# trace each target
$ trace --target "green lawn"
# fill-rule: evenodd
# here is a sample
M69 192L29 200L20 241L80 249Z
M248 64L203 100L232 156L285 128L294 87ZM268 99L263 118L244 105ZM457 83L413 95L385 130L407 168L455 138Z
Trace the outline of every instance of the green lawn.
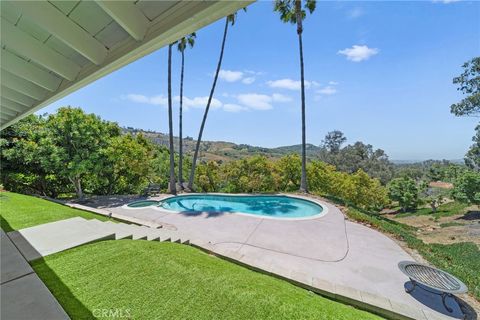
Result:
M329 300L276 278L258 273L210 255L192 247L177 244L142 241L121 240L117 241L105 241L83 246L53 255L33 263L34 269L63 306L72 319L88 319L98 315L99 310L123 310L124 314L128 312L133 319L378 319L375 315Z
M436 212L434 214L431 208L422 208L411 212L399 213L395 214L395 218L398 218L412 216L429 215L433 217L434 219L438 219L442 217L445 217L463 213L465 213L465 210L468 206L468 204L458 202L454 201L455 202L450 202L443 205L439 206Z
M6 232L64 219L66 219L78 216L88 219L108 220L108 217L103 216L67 207L62 205L38 198L10 192L0 192L0 216L1 228Z

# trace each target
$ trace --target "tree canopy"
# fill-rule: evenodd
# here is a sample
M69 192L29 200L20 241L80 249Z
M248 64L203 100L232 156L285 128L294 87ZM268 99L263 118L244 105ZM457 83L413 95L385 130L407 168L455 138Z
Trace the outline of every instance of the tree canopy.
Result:
M419 189L414 179L405 177L403 178L398 178L394 179L389 183L388 188L389 196L393 201L397 201L403 212L416 209L419 202Z
M139 192L148 182L151 171L150 163L156 147L142 136L122 135L120 127L115 123L102 120L96 115L84 113L80 108L66 107L47 117L32 115L20 121L3 132L1 143L2 182L9 190L27 193L35 193L55 197L63 193L74 191L79 198L83 197L85 189L90 193L103 194Z
M454 84L458 85L457 89L467 96L459 102L451 105L451 112L457 116L474 116L480 114L480 57L475 57L463 65L464 72L459 76L453 79Z
M372 177L377 178L385 185L393 176L393 165L389 160L385 152L381 149L374 149L372 145L358 141L351 145L340 148L347 139L341 131L335 130L327 134L321 145L322 149L319 154L319 159L335 166L338 170L350 173L354 173L361 169Z

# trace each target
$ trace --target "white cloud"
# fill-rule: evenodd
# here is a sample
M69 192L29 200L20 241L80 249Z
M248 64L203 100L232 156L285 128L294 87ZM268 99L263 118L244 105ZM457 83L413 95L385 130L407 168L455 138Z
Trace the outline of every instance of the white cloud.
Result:
M291 90L300 90L301 86L301 81L287 78L283 79L282 79L271 81L267 81L267 85L271 87L272 88L279 88ZM318 85L318 83L314 81L312 82L308 81L304 81L305 87L305 88L309 89L311 85Z
M219 78L225 81L230 82L235 82L240 81L245 84L252 84L256 79L255 75L256 76L263 74L262 72L258 72L250 70L241 71L237 71L227 70L222 69L219 73ZM248 76L245 75L250 75Z
M339 83L335 81L329 81L329 83L327 84L332 85L338 85Z
M124 97L132 102L139 103L155 105L168 106L168 98L162 95L151 96L151 97L139 94L129 94ZM205 108L208 101L208 96L190 98L184 95L183 100L183 105L186 109L191 108ZM214 97L211 102L211 108L216 109L222 107L223 103L219 100ZM179 96L174 96L173 99L175 102L179 102Z
M237 104L224 104L223 109L224 110L228 112L236 112L245 111L249 109L245 107Z
M225 81L230 82L235 82L241 80L243 76L243 72L239 71L223 70L222 68L219 73L219 78Z
M254 82L255 80L255 78L253 77L247 77L242 79L242 83L246 84L250 84Z
M364 10L360 7L356 7L352 9L348 12L348 17L352 19L354 19L363 16L365 14Z
M335 87L331 86L327 86L325 87L320 89L316 91L318 94L325 95L332 95L337 93L337 89Z
M272 95L272 100L276 102L288 102L292 101L292 98L288 96L276 93L275 93L273 94Z
M187 97L183 96L183 106L187 108L205 108L207 104L208 100L208 96L199 97L195 97L191 99ZM219 108L223 105L221 101L213 97L210 106L211 108L215 109ZM176 99L176 100L180 98L178 96L174 98Z
M140 103L166 106L168 103L168 99L162 95L160 95L149 97L144 95L138 94L128 94L125 98L133 102Z
M245 106L252 109L261 110L268 110L273 108L272 104L271 106L272 99L273 101L272 97L262 94L251 93L247 94L241 94L237 96L238 101Z
M245 94L240 94L236 96L238 103L250 109L259 110L269 110L273 108L272 102L284 103L292 101L291 97L284 95L276 93L269 95L254 93L249 93Z
M371 56L378 54L379 50L376 48L369 48L368 46L364 45L353 45L352 48L348 48L341 50L340 50L336 53L340 54L345 55L349 61L359 62L364 60L368 60Z

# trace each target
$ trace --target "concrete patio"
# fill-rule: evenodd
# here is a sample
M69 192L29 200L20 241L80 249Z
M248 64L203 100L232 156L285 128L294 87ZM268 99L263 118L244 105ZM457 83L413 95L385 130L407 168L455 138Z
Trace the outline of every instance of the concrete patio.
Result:
M48 319L52 320L61 319L70 319L59 303L40 279L5 233L0 229L1 239L1 308L0 319Z
M423 290L415 290L412 295L406 293L403 286L408 285L409 279L398 270L397 263L403 260L415 260L395 242L379 232L365 226L345 220L343 213L334 205L313 199L328 209L328 214L308 220L290 220L272 219L228 213L172 213L156 208L128 209L122 206L133 199L117 198L103 199L88 203L90 210L138 222L143 221L145 225L158 226L175 229L188 236L192 243L203 248L261 270L304 284L308 287L319 288L321 292L336 298L342 297L353 303L360 302L370 304L415 319L443 319L462 318L462 312L457 302L452 299L446 303L454 310L451 314L443 307L440 296L429 293ZM151 199L163 199L165 195Z

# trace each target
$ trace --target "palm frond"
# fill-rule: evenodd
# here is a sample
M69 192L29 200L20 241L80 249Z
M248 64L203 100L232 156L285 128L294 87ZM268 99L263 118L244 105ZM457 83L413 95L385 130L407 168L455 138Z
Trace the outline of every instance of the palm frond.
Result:
M297 22L297 17L296 13L295 4L296 0L275 0L274 5L274 11L280 13L280 18L283 22L287 23L296 24ZM307 0L304 6L309 12L309 13L313 13L316 7L316 0ZM306 17L306 12L303 8L301 11L302 19L303 21Z
M178 39L177 49L179 52L183 52L187 47L188 45L191 49L194 46L196 37L196 33L194 32L187 36L183 37L179 40Z

